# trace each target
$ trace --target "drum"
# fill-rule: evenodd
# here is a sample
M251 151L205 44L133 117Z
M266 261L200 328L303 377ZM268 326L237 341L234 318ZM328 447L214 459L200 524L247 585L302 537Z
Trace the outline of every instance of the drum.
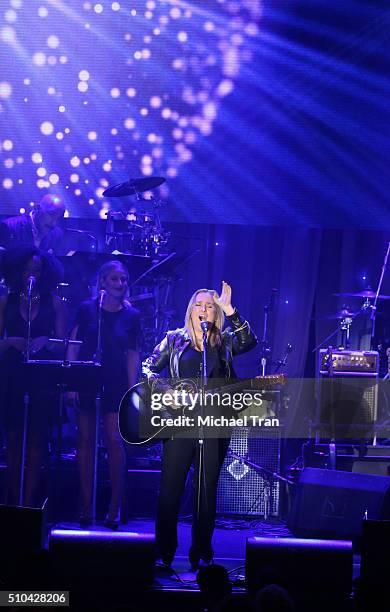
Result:
M132 211L128 213L126 223L121 226L125 231L117 232L106 234L106 243L107 247L110 252L116 250L122 253L144 257L153 257L159 254L161 247L167 244L168 238L168 234L162 230L160 221L155 213L147 211Z

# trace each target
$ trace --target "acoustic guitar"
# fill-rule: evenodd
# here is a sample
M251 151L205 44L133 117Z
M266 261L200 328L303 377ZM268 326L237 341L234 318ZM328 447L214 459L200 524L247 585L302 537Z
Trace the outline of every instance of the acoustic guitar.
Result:
M287 378L283 374L260 376L250 379L243 379L226 384L218 388L207 389L201 398L201 392L196 382L191 379L183 379L171 385L170 392L176 392L176 397L180 398L180 402L168 406L164 405L164 410L154 407L155 402L152 395L150 382L146 381L136 384L127 391L120 402L119 415L119 429L122 437L129 445L147 445L155 442L162 438L174 436L179 431L183 431L183 427L174 428L166 425L151 427L152 417L158 414L167 414L173 418L180 416L185 417L196 414L203 397L207 394L222 396L228 394L232 395L243 390L257 392L262 392L273 389L277 386L285 383ZM146 431L150 431L150 435L140 437L140 423ZM241 409L234 409L235 415L247 408L245 404ZM182 401L182 398L190 398L192 403Z

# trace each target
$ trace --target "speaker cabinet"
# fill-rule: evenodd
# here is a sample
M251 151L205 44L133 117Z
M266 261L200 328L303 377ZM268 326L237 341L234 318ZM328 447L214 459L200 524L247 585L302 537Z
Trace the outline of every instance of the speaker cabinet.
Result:
M62 575L67 576L71 582L77 582L81 579L84 583L91 581L98 582L99 580L123 583L124 578L134 586L138 584L146 585L153 582L155 554L155 542L154 535L150 534L129 532L95 531L53 529L49 541L49 551L56 568L62 570Z
M306 537L321 537L359 541L362 529L362 522L365 518L372 519L390 519L390 478L380 476L325 469L305 468L301 475L287 525L294 535Z
M349 439L369 438L374 436L377 417L378 397L378 375L374 373L368 374L353 371L347 372L336 372L334 376L330 378L320 371L317 383L317 409L314 426L320 437L328 438Z
M230 456L228 452L221 470L217 494L217 512L223 514L240 514L258 516L279 516L280 486L279 480L273 477L269 472L280 472L281 430L256 431L256 437L252 437L251 427L236 427L233 431L229 449L244 459L248 459L252 462L267 470L267 473L254 468L237 458Z
M50 578L44 548L46 541L46 514L44 509L4 505L0 505L0 577L4 584L17 590L32 589L43 589L48 588Z
M269 584L276 583L285 588L295 601L297 610L325 610L331 602L334 609L348 609L340 606L347 603L352 584L353 559L351 542L341 541L336 542L323 540L311 539L251 537L247 539L246 554L246 579L248 591L252 593Z
M8 555L12 553L18 554L27 552L32 553L39 552L44 546L46 534L46 529L45 510L40 508L34 508L4 505L0 505L0 555Z

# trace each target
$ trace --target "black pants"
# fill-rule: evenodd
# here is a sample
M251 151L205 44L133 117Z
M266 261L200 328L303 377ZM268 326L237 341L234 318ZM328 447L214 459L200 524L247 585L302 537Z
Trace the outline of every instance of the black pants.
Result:
M199 443L198 439L186 438L169 439L164 442L161 480L156 523L156 539L158 554L165 561L172 562L177 546L177 524L180 501L185 485L187 475L193 460L195 465L194 478L194 505L192 529L192 544L189 553L190 563L197 562L200 558L210 561L213 557L213 552L211 544L214 527L216 508L216 497L219 474L229 445L229 439L205 438L204 443L204 463L203 476L201 484L200 511L198 517L198 489Z

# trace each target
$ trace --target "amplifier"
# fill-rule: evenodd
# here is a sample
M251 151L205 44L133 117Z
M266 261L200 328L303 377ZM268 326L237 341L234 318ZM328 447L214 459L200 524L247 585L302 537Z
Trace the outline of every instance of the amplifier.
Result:
M337 349L332 351L332 376L329 375L329 364L330 354L327 349L322 349L319 353L317 376L317 412L315 420L315 427L322 437L336 437L340 439L372 437L374 433L373 429L377 418L379 367L379 353L375 351L356 351Z
M379 369L379 353L376 351L356 351L340 349L331 349L333 376L342 375L346 376L350 375L369 376L378 375ZM329 376L329 364L330 355L328 349L321 349L319 352L319 358L318 371L321 376Z

